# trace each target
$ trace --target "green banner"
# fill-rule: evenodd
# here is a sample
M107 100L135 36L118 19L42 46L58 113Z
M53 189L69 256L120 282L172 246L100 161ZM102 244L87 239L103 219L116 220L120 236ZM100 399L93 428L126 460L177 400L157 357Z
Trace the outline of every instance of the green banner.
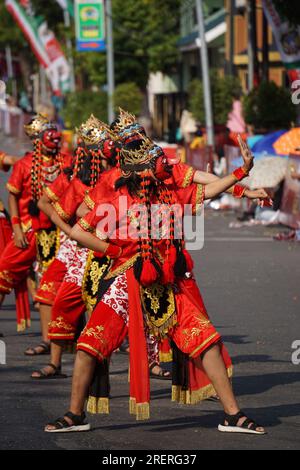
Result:
M75 0L75 14L76 36L77 51L101 51L105 50L105 9L103 0L91 0L87 1L83 0Z

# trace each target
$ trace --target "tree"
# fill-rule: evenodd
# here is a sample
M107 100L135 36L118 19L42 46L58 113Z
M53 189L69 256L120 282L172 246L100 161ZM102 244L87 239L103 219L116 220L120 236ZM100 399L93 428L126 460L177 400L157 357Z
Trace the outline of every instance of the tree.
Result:
M73 128L78 127L83 121L87 120L92 112L98 118L106 122L107 120L107 94L104 92L95 92L88 90L84 90L68 94L61 113L67 128Z
M292 102L289 90L278 86L273 82L261 82L261 84L250 92L249 95L244 97L243 104L245 120L248 124L253 125L256 130L268 131L289 128L292 122L296 120L296 108Z
M231 76L219 77L217 72L211 71L211 86L212 102L214 122L216 124L226 124L228 118L228 114L232 107L233 96L241 94L241 86L238 78ZM196 120L203 124L205 123L205 114L203 92L203 84L199 79L195 79L190 83L189 90L189 108Z
M178 54L177 42L179 38L179 16L180 0L125 0L115 0L112 2L113 8L114 36L114 43L116 63L116 79L117 83L133 81L142 89L145 89L150 72L160 71L164 72L171 69L176 66Z
M113 0L113 24L116 84L134 82L141 90L145 91L149 75L151 71L173 72L176 68L178 60L178 52L177 43L179 36L180 0ZM106 54L99 52L77 52L74 47L73 52L75 75L80 89L103 89L107 82L106 73ZM73 21L70 31L65 28L63 18L63 11L55 0L47 2L43 0L31 0L38 22L42 16L46 19L50 29L54 31L64 51L68 55L65 46L67 37L72 39L73 45L75 45L75 30ZM38 62L31 52L28 44L21 31L2 2L0 8L0 24L5 24L5 28L0 28L0 47L9 43L17 53L25 47L30 58L37 70Z
M115 112L118 113L119 107L128 111L129 112L134 114L138 116L140 114L143 100L143 95L137 85L133 81L132 82L120 84L116 87L114 97Z

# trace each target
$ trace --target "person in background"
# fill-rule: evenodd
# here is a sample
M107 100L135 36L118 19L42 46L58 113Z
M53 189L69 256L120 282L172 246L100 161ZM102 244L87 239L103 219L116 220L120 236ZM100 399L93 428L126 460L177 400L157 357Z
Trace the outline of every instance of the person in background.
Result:
M240 93L241 92L237 91L232 93L232 108L228 115L228 118L226 126L229 130L229 137L233 144L237 146L238 144L237 139L238 133L245 140L247 136L246 129L246 124L243 115L241 97Z
M202 131L200 127L198 126L193 139L190 145L190 149L193 150L200 149L205 147L205 138Z

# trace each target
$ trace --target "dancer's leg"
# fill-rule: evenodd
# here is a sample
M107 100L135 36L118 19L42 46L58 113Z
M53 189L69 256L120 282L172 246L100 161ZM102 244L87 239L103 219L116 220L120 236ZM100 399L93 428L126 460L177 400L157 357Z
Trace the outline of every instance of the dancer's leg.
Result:
M219 397L224 409L225 413L231 415L235 415L240 409L233 391L225 366L220 350L220 346L216 344L205 352L202 356L202 358L196 358L195 361L196 364L201 361L204 369L207 375L211 381ZM244 421L245 421L246 417L242 417L238 422L238 426L241 426ZM265 428L259 427L256 431L263 432Z

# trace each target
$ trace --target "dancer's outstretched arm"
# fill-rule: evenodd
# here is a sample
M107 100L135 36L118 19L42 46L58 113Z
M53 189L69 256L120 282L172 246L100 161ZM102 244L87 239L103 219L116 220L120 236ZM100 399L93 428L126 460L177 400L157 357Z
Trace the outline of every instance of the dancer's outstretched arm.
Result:
M200 184L206 185L213 182L220 180L220 177L217 176L211 173L198 170L195 173L193 180L195 183ZM269 197L268 193L263 188L259 188L254 190L250 190L249 188L245 187L242 197L245 197L249 199L262 199L260 200L268 199ZM228 193L231 194L233 193L234 186L225 191Z
M230 175L224 177L219 180L210 183L205 186L205 199L209 199L215 197L221 193L229 189L229 188L249 174L249 172L253 166L253 156L248 146L239 136L239 142L242 155L244 161L244 165L239 169L234 172Z

